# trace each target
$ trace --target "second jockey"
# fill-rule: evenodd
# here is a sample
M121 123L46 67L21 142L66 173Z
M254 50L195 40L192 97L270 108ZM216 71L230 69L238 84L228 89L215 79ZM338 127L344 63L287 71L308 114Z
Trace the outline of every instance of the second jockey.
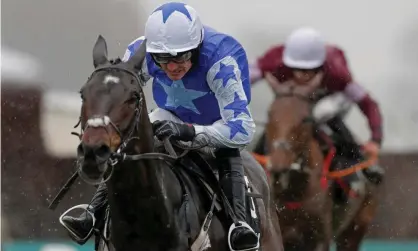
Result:
M177 140L205 142L214 149L219 168L220 184L240 224L232 223L229 230L228 242L231 250L253 250L259 248L259 237L246 222L245 184L243 167L240 150L250 143L256 129L249 108L251 89L249 79L249 68L246 53L240 43L230 36L203 25L195 9L183 3L170 2L159 6L149 17L145 26L145 36L137 38L128 46L123 61L128 60L146 39L146 59L139 75L145 81L152 79L153 96L158 108L149 114L150 119L153 124L155 135L160 139L170 137ZM93 216L98 217L107 204L107 188L103 183L98 189L85 213L78 218L63 216L63 223L76 239L84 241L93 227Z
M326 44L320 33L314 29L305 27L294 30L283 45L278 45L270 49L262 56L258 59L256 63L250 66L251 83L257 83L257 81L262 79L265 73L270 72L281 82L293 79L299 84L308 83L317 73L323 72L322 82L320 88L326 93L321 98L334 93L341 92L350 100L356 103L360 109L367 118L371 134L371 140L363 146L365 153L375 156L379 153L383 137L382 122L382 117L377 103L359 83L354 80L350 71L343 51L339 48L332 45ZM330 128L343 139L340 143L353 148L347 150L340 154L350 155L345 157L352 160L351 163L360 161L352 157L357 155L349 152L360 152L360 146L354 142L353 137L341 118L337 117L327 122ZM383 175L383 170L377 165L364 170L365 175L374 183L380 183ZM256 148L256 152L260 154L266 154L265 135L263 134ZM357 173L347 178L350 185L355 186L355 183L358 179Z

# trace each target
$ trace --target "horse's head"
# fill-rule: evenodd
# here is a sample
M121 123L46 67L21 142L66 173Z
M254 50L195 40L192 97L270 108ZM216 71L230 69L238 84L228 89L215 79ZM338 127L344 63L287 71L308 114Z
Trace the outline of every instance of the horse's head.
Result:
M82 127L81 142L77 149L78 158L80 165L79 172L83 178L96 181L100 180L103 176L107 169L108 163L113 153L125 147L130 140L137 136L138 127L141 117L141 113L147 115L143 91L141 85L141 81L136 73L139 71L145 56L145 49L143 45L129 61L123 62L119 59L110 62L107 57L107 48L105 39L99 35L93 50L93 60L95 69L85 84L80 91L82 102L80 121Z
M315 91L319 85L322 77L321 73L317 76L309 83L305 85L300 85L291 80L281 84L273 75L269 74L265 77L276 96L269 109L269 118L266 127L266 133L270 159L267 167L270 171L272 184L275 192L289 189L302 191L306 184L310 167L306 163L310 149L311 140L313 137L313 118L312 111L314 103L312 99ZM299 181L290 183L296 179Z

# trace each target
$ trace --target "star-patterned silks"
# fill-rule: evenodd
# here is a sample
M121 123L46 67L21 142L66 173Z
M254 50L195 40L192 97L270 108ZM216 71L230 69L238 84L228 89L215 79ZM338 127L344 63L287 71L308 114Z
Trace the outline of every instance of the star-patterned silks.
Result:
M244 134L248 136L248 133L243 126L243 121L241 120L232 120L234 121L229 121L228 120L227 125L231 130L230 135L230 139L233 139L238 132Z
M143 41L144 40L139 40L135 41L136 42L130 44L129 46L128 44L128 50L130 51L130 55L134 55L136 51L139 47Z
M148 53L147 59L141 71L153 78L152 94L155 102L160 109L170 112L154 116L160 119L178 119L186 123L194 124L196 132L203 132L210 137L209 146L214 148L225 147L240 148L250 143L255 131L255 126L248 103L251 98L250 86L248 72L248 63L245 52L241 45L234 39L225 34L219 33L211 28L205 27L205 41L202 45L200 58L204 64L199 64L197 68L184 76L181 80L173 82L154 62ZM164 20L166 24L179 18L181 21L188 22L190 18L183 12L178 9L185 7L188 11L189 7L182 4L177 10L173 8L161 7L156 13L161 24ZM135 46L129 46L127 57L131 54L129 50L135 51L139 43ZM141 37L137 39L132 43L145 39ZM194 18L193 13L189 11L190 16Z
M161 6L154 11L155 12L161 10L163 15L163 23L165 23L172 13L176 11L182 13L191 21L192 21L192 18L185 6L186 5L185 3L173 2L172 3L168 3Z
M233 65L227 65L221 62L220 64L220 68L216 75L215 76L214 80L221 79L222 79L222 86L225 87L226 87L227 83L228 83L229 79L235 79L237 82L237 78L234 70L235 66Z
M176 80L178 81L173 81L171 86L169 86L160 81L158 81L164 90L167 95L166 106L175 108L182 107L190 110L197 114L200 114L200 111L198 110L193 102L194 100L203 96L207 94L207 92L198 91L190 89L186 89L182 80Z
M241 100L237 92L235 92L234 97L234 101L224 107L224 110L232 110L234 113L234 118L236 118L239 114L244 113L251 117L251 116L247 107L248 104L246 100Z

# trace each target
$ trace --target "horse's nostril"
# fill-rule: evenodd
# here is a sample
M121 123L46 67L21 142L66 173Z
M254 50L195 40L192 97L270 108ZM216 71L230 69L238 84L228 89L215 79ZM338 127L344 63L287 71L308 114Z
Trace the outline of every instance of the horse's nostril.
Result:
M95 154L98 158L102 160L106 160L110 157L111 153L110 147L106 145L102 145L95 150Z
M110 147L104 144L100 145L89 145L81 142L77 148L77 153L79 157L83 157L85 161L89 160L93 160L92 161L96 160L100 162L104 162L105 161L109 158L111 154L111 150Z
M85 160L89 159L93 160L95 157L95 151L96 147L92 146L89 145L82 142L82 144L81 142L77 148L77 153L79 157L83 157Z

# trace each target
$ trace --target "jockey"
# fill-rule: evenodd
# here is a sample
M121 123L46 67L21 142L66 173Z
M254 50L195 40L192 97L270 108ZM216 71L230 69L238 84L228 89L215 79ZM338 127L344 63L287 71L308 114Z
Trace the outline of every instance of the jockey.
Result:
M325 96L334 93L341 92L349 99L357 104L360 109L367 118L371 133L371 140L364 147L365 153L375 156L379 153L382 140L382 117L377 103L367 92L367 91L352 78L346 59L342 50L335 46L327 45L321 35L314 29L305 27L294 30L284 44L273 47L257 60L257 63L250 65L250 71L251 83L254 84L263 78L265 73L270 72L281 82L292 79L301 84L310 81L318 72L323 72L323 80L319 88L325 92ZM353 151L360 154L360 148L343 122L342 119L337 117L329 121L328 125L333 131L343 139L342 145L353 147L346 151L351 156L343 156L355 162ZM377 165L364 170L365 175L374 183L380 183L383 171ZM257 152L261 154L265 154L265 135L264 133L257 145ZM352 188L355 186L354 182L358 180L357 174L347 178ZM345 166L349 167L352 163Z
M145 36L137 38L127 48L123 61L127 61L145 39L147 53L142 70L138 73L144 82L152 79L153 96L158 108L149 114L157 138L162 139L169 136L177 140L204 143L215 150L214 154L220 167L220 183L237 217L239 224L231 224L228 239L231 250L253 250L259 247L259 237L246 222L245 184L243 167L240 150L250 143L256 129L249 108L249 103L251 98L249 76L249 68L246 53L240 43L230 36L203 25L195 9L183 3L171 2L159 6L149 17L145 26ZM106 186L101 184L85 213L77 218L63 216L63 223L78 240L87 235L93 226L92 216L98 217L98 213L106 204Z

